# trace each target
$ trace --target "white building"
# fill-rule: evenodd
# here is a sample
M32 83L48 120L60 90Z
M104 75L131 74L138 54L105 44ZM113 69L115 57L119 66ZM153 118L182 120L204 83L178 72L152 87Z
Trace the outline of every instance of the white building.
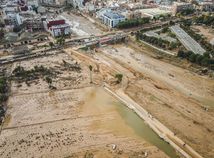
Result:
M21 16L17 13L15 14L7 14L4 18L5 24L7 25L14 26L12 27L20 26L23 22Z
M38 7L39 6L38 1L39 0L27 0L27 5L29 6L33 6Z
M69 24L66 23L64 19L58 19L60 20L53 19L52 20L48 20L44 22L44 27L46 31L50 33L53 37L57 37L63 35L69 35L71 33L71 29Z
M0 23L4 23L3 17L4 15L3 9L0 7Z
M83 6L84 0L69 0L68 4L69 2L73 7L78 8L83 8Z
M124 16L117 13L111 12L107 12L103 14L102 19L103 23L109 27L112 28L116 27L119 22L125 21L125 17Z

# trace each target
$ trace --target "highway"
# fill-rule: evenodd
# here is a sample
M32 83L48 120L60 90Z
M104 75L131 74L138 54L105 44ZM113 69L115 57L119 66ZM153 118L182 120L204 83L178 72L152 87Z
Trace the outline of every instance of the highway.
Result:
M206 51L190 36L179 26L177 25L173 26L170 27L171 31L175 33L179 41L183 44L186 49L191 51L195 53L196 54L198 54L203 55Z

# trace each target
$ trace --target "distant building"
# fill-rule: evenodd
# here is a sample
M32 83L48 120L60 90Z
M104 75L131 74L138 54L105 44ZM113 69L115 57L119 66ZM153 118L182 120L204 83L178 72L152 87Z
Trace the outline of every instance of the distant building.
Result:
M208 11L213 12L214 10L214 2L200 2L199 5L199 9L203 11Z
M48 6L61 6L65 4L66 2L66 0L39 0L41 5Z
M38 0L27 0L27 5L29 6L38 7L39 5Z
M18 6L16 5L7 5L9 6L5 6L3 9L3 11L5 15L10 14L14 14L19 12L20 11Z
M29 18L25 19L25 22L24 22L28 31L32 32L35 31L40 31L44 30L44 27L42 19L38 17L32 17L34 18Z
M137 19L142 17L142 13L139 11L129 11L126 16L128 20L129 19Z
M103 15L108 12L111 12L112 10L108 8L104 8L100 9L100 10L96 12L96 18L103 19Z
M3 9L0 7L0 23L4 23L3 17L4 15Z
M15 27L19 26L23 23L22 20L22 19L18 13L16 14L8 14L4 17L4 21L6 25L12 26Z
M125 21L125 17L122 15L118 13L111 12L107 12L103 14L102 19L103 23L109 27L112 28L116 27L119 22L124 21Z
M82 8L84 5L84 1L86 0L68 0L68 4L69 3L75 8Z
M140 11L142 14L142 16L146 16L151 18L151 19L160 17L161 16L165 16L170 15L173 13L171 11L167 10L165 10L157 8L151 8L149 9L141 9Z
M172 10L174 15L175 15L180 12L184 10L191 9L193 9L193 5L191 3L179 2L174 2L173 5L173 9Z
M53 37L57 37L63 35L69 35L71 33L71 29L69 24L66 23L64 19L60 19L58 20L54 19L52 20L48 20L44 22L44 26L45 30L49 32Z

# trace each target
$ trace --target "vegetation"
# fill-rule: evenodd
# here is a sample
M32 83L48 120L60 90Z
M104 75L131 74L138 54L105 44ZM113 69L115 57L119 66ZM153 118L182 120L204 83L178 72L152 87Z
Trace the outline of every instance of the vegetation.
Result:
M92 65L89 65L90 75L90 83L92 83L92 72L93 68Z
M186 9L181 11L180 14L183 16L185 16L193 14L195 11L196 10L188 8Z
M116 83L117 81L117 84L121 83L123 76L122 74L116 74L115 77L117 79Z
M207 14L209 15L202 14L204 15L196 16L193 18L193 22L197 24L204 24L208 26L214 26L214 14L209 14L211 15Z
M49 42L49 45L52 49L54 45L54 43L53 42Z
M184 59L184 58L193 63L197 63L196 64L210 68L212 70L214 70L214 59L210 57L209 53L204 53L203 55L197 54L195 54L191 51L187 51L179 50L177 56Z
M0 80L0 104L1 104L7 100L8 98L7 94L8 90L7 81L5 77L1 77Z
M51 78L47 76L45 79L46 81L49 85L50 88L52 84L52 79Z
M12 73L13 74L12 79L19 82L25 81L28 85L28 81L30 81L38 79L41 77L43 77L48 84L51 85L52 82L51 77L57 76L55 75L59 72L56 72L53 70L48 69L42 66L36 66L32 69L28 70L25 70L23 67L19 66L15 68Z
M7 79L4 77L0 77L0 126L2 122L5 115L5 111L3 107L3 103L7 101L8 97L8 88Z
M21 31L23 29L19 26L17 26L13 28L13 32L17 33Z
M0 39L3 39L4 35L5 34L3 29L1 27L0 32Z
M94 154L88 151L87 151L84 156L84 158L94 158Z
M161 48L166 49L170 49L170 50L178 47L178 43L172 42L166 41L168 40L163 40L163 39L151 36L148 36L142 33L138 32L136 35L136 39L139 40L144 40L144 41L154 45Z
M64 45L65 43L65 38L64 37L60 37L56 39L56 43L60 45Z
M120 22L117 26L117 28L121 29L125 29L135 27L140 26L144 24L146 24L150 22L150 18L141 18L139 19L133 19Z

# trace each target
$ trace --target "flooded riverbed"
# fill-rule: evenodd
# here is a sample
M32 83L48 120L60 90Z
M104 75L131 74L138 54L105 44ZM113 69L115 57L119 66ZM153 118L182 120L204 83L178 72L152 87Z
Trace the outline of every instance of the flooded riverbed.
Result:
M81 113L85 115L98 115L100 116L100 120L96 121L95 120L91 126L91 130L107 130L118 136L124 136L129 137L148 142L150 144L154 145L168 155L169 157L174 158L178 157L175 150L167 143L161 139L159 137L138 115L131 110L129 109L119 101L106 92L101 88L93 88L88 91L88 92L86 96L87 97L84 104L81 108Z

